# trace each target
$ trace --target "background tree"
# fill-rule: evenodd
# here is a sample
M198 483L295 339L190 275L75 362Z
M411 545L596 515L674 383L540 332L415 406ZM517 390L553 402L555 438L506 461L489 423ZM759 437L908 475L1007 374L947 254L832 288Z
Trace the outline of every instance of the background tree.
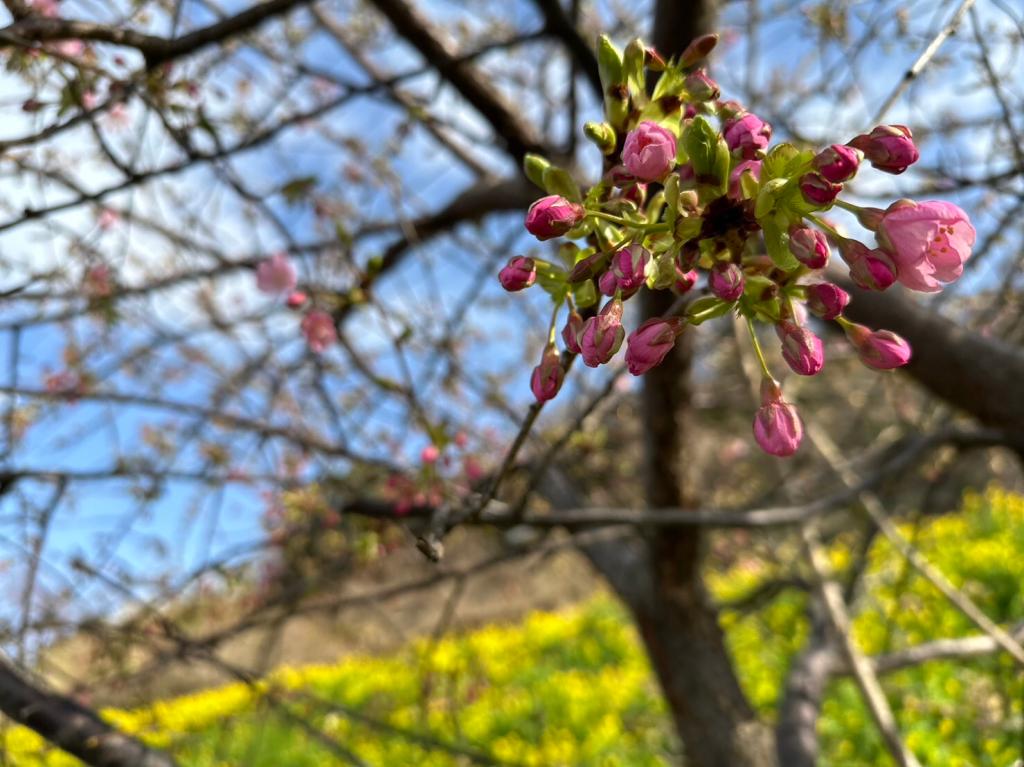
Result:
M445 568L445 538L460 525L504 529L518 545L498 558L556 545L561 530L589 559L634 615L690 765L813 765L824 684L835 674L853 674L897 764L914 764L877 678L885 659L864 658L847 630L858 577L839 583L823 559L822 541L851 530L860 556L883 534L973 622L995 651L1024 663L1022 646L913 550L889 520L915 506L938 512L951 506L935 491L1013 475L1005 460L1024 444L1019 269L1024 152L1020 129L1022 20L1010 3L984 0L906 8L905 3L667 2L629 4L544 0L505 3L273 0L263 3L7 1L5 98L3 232L3 520L11 606L6 610L0 710L91 764L170 764L34 677L46 643L87 630L106 643L112 677L158 673L172 657L191 657L243 680L254 676L218 651L231 637L281 620L343 579L368 541L382 550L419 544L442 578L474 572ZM904 377L867 378L839 340L816 387L793 388L808 423L809 445L785 464L747 452L756 370L728 327L685 333L665 362L632 387L622 369L570 372L566 394L548 408L529 403L528 372L539 356L545 299L507 300L495 278L503 262L520 251L543 252L521 229L524 209L538 194L520 171L527 152L543 153L591 184L601 171L578 126L600 112L601 87L592 42L600 31L621 42L642 34L667 58L716 29L725 37L709 66L722 87L792 140L816 147L844 141L886 119L913 125L923 160L899 180L854 187L864 202L946 195L970 211L980 236L964 280L931 300L852 289L851 319L900 333L916 350ZM704 582L704 557L716 539L734 552L751 543L731 530L802 541L813 632L790 672L777 723L762 722L744 696ZM243 611L212 631L195 631L176 610L182 597L252 578L260 567L264 586ZM298 298L289 298L291 275L266 265L280 251L296 265ZM638 320L666 312L664 295L644 292Z

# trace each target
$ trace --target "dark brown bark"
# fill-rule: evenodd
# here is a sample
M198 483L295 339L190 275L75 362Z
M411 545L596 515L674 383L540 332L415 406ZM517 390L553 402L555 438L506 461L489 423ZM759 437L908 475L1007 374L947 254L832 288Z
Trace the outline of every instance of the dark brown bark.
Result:
M1024 350L998 339L985 337L961 326L921 306L905 291L895 287L883 293L864 291L844 282L844 286L853 297L845 313L851 319L877 329L883 328L895 331L909 342L914 350L912 360L903 370L939 397L974 417L984 424L1009 432L1024 433Z
M115 730L91 711L70 699L38 688L27 680L5 661L0 661L0 710L12 720L32 729L53 745L95 767L175 767L175 763L168 755L150 749L139 741Z

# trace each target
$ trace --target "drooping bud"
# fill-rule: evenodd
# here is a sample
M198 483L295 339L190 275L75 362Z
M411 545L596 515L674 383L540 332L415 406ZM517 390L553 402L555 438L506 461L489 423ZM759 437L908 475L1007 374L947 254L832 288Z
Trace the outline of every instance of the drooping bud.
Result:
M912 350L908 342L891 331L885 330L872 331L865 326L850 322L844 322L843 326L848 339L857 351L862 362L872 368L882 370L894 369L908 363L912 355Z
M586 320L579 338L580 353L585 364L590 367L596 367L609 361L621 346L624 336L624 330L621 323L623 308L622 302L616 299L608 302L599 314Z
M306 304L308 297L306 293L302 291L293 291L288 297L286 301L287 308L294 310L302 308Z
M787 320L776 325L776 331L782 343L782 356L791 369L797 374L807 376L815 375L822 369L824 361L823 348L823 343L815 334L806 328Z
M910 129L902 125L881 125L876 127L868 134L862 134L849 141L849 145L862 151L867 159L876 169L895 174L903 173L908 167L919 159L919 152L914 142Z
M536 265L533 258L522 256L513 256L499 274L499 280L502 286L506 291L515 292L525 289L533 285L536 280Z
M659 365L674 346L677 338L685 327L684 321L679 317L659 318L650 319L641 324L627 339L627 349L625 357L629 371L633 376L638 376Z
M830 252L826 236L823 232L809 227L795 227L789 230L789 250L801 263L811 269L822 269L827 265Z
M570 352L576 354L580 354L579 337L582 332L584 323L580 314L574 311L571 311L561 334L565 347Z
M799 186L804 199L809 203L817 207L829 207L842 190L842 185L833 183L819 173L812 172L803 175L800 179Z
M615 295L616 291L621 290L623 299L631 296L644 284L646 267L650 259L650 252L639 244L634 244L617 252L612 256L608 270L599 280L599 288L604 295L611 296Z
M771 126L753 113L748 112L726 122L723 133L726 142L730 150L739 153L743 159L754 159L758 151L767 148L772 132Z
M675 165L677 147L675 136L667 129L652 121L644 121L627 134L622 153L623 163L630 174L643 181L657 181L663 178Z
M547 240L564 235L583 220L585 213L583 206L572 202L559 195L549 195L536 201L529 207L525 223L526 229L540 240Z
M561 365L561 358L554 345L547 345L544 350L540 363L534 368L531 378L531 390L538 402L545 402L554 398L557 394L564 380L564 371Z
M718 39L718 34L706 34L692 40L680 56L679 65L683 68L689 68L695 66L705 59L717 45Z
M833 320L840 316L850 300L850 296L846 291L831 283L825 282L807 286L807 297L806 304L808 309L817 316L824 320Z
M709 286L713 294L724 301L732 302L738 300L743 293L745 282L743 271L737 264L730 262L718 262L711 269L709 275Z
M707 74L702 68L687 75L684 81L684 87L690 99L694 101L703 102L713 100L718 98L720 94L720 89L717 83L707 75Z
M871 249L858 241L845 238L839 241L840 254L849 267L851 277L858 286L865 289L882 291L888 288L897 280L897 268L892 258L886 252L879 249Z
M853 178L856 174L863 155L859 149L846 145L833 144L818 154L812 161L812 166L828 181L834 183L841 183Z
M754 436L759 445L766 453L779 457L787 457L793 455L799 447L803 434L803 426L795 407L783 400L781 388L777 382L769 378L763 378L761 386L761 406L756 412L753 424Z

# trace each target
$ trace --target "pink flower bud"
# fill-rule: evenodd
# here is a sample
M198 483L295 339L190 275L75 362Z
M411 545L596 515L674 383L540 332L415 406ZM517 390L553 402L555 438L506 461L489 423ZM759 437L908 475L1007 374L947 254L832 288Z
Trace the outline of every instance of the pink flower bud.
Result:
M713 294L722 300L730 302L738 300L743 293L745 285L745 278L742 270L738 265L731 262L719 262L714 265L709 274L709 286Z
M114 289L114 283L112 274L110 268L105 264L98 264L88 268L84 276L83 285L85 293L91 298L105 298L111 295Z
M623 310L622 302L617 299L608 302L598 315L586 320L579 338L579 344L583 361L588 367L596 367L609 361L619 349L624 337L621 321Z
M892 258L884 251L877 249L870 249L864 244L854 240L844 239L839 242L840 253L849 267L851 277L857 285L865 289L882 291L888 288L897 280L897 268Z
M272 294L284 293L294 289L297 282L296 270L287 254L279 251L258 265L256 275L257 287L262 292Z
M825 282L807 286L807 308L817 316L824 320L833 320L840 316L850 300L850 295L845 291L832 283Z
M781 389L776 381L766 378L762 380L761 391L762 406L756 412L753 424L754 436L759 445L766 453L779 457L787 457L794 454L802 441L803 426L795 407L783 400Z
M862 362L869 367L881 370L887 370L905 365L911 359L912 350L908 342L891 331L885 330L872 331L865 326L853 323L843 323L847 337L858 353Z
M306 303L308 298L307 294L301 291L293 291L288 297L286 301L288 308L293 310L301 308Z
M659 181L675 166L677 146L675 136L667 129L652 121L644 121L627 134L622 153L622 160L628 172L642 181Z
M582 221L585 215L583 206L572 202L558 195L550 195L537 200L529 207L525 222L526 229L540 240L547 240L564 235Z
M826 236L823 232L809 227L795 227L789 230L789 249L799 262L811 269L822 269L827 265L830 252Z
M573 310L569 316L561 334L566 350L577 355L581 352L579 344L579 337L582 332L584 324L582 316Z
M650 253L642 245L634 244L617 252L612 256L608 271L599 279L599 288L604 295L613 296L617 290L621 290L624 298L630 297L644 284L646 267L650 259Z
M698 277L698 272L693 269L686 271L681 270L677 264L676 269L676 280L674 284L674 288L677 293L682 294L688 292L696 284Z
M421 461L425 464L432 464L436 462L440 456L440 452L437 446L433 444L430 444L423 448L421 455Z
M690 73L686 77L684 83L684 87L691 100L701 102L717 99L720 95L720 89L718 85L714 80L710 78L704 70L700 69Z
M303 319L300 327L310 349L316 353L321 353L337 340L337 333L334 321L330 314L322 310L315 309L309 312Z
M965 212L954 204L942 201L928 201L920 203L903 200L895 203L886 210L879 223L877 237L884 250L892 256L897 268L899 281L910 289L925 292L935 292L942 289L942 283L952 282L961 276L966 261L970 256L976 233Z
M853 178L856 174L863 155L860 150L850 146L834 144L818 154L813 160L812 165L827 181L834 183L841 183Z
M502 286L506 291L513 292L520 291L533 285L536 279L536 265L533 259L525 256L513 256L499 274L499 280Z
M684 321L676 316L669 318L652 318L641 324L627 339L627 351L625 357L629 371L633 376L638 376L659 365L674 346L677 338L682 332L685 326Z
M736 165L730 175L728 193L728 198L738 201L743 199L743 193L741 180L744 174L749 174L755 181L759 181L762 168L762 162L757 160L746 160Z
M753 113L747 112L725 122L723 134L726 142L730 150L739 152L743 159L754 159L757 152L768 146L772 132L771 126Z
M797 374L807 376L816 375L823 367L824 358L822 341L811 331L790 321L784 321L776 325L776 331L782 343L782 356L791 369Z
M807 202L818 207L826 207L831 205L842 190L842 185L833 183L820 174L811 172L801 177L799 184L802 195Z
M561 365L561 357L553 345L548 345L543 352L540 363L534 368L531 378L531 389L537 401L542 403L552 399L556 396L564 380L564 371Z
M914 143L910 129L901 125L881 125L876 127L868 134L860 134L847 144L862 151L869 162L877 169L894 174L900 174L919 159L919 153Z

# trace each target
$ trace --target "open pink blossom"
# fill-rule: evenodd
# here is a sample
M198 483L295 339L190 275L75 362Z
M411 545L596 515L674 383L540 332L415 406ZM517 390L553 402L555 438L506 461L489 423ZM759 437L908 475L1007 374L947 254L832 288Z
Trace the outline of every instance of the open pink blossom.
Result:
M256 275L257 287L262 293L277 294L293 291L297 283L297 277L295 268L287 254L279 251L258 265Z
M803 425L795 407L783 400L781 388L777 382L766 377L762 382L761 389L762 406L756 412L753 424L754 436L759 445L766 453L779 457L787 457L793 455L799 447L803 436Z
M627 135L622 152L623 163L630 174L642 181L657 181L663 178L675 165L677 148L675 136L667 129L652 121L643 121Z
M325 311L316 309L309 312L303 319L301 323L301 330L310 349L316 353L321 353L337 340L337 332L333 318Z
M878 226L877 237L882 248L892 256L898 268L898 281L910 289L925 292L941 291L942 283L952 282L961 276L966 261L970 256L976 237L976 233L965 212L954 204L943 201L929 201L918 203L901 199L887 209Z
M629 371L633 376L638 376L659 365L674 346L677 338L685 327L684 321L677 317L664 318L656 317L643 322L627 339L627 349L625 357Z

